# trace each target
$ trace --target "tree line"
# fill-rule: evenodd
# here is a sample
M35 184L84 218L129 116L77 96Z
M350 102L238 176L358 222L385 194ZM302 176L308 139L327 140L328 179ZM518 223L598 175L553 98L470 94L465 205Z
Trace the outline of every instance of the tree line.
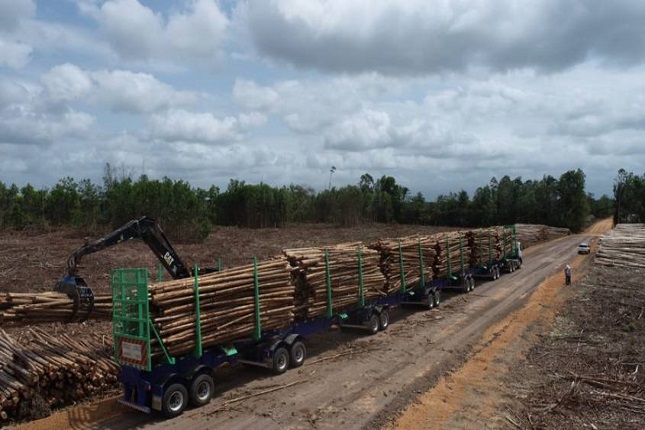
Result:
M620 169L617 176L614 181L613 191L615 203L614 218L614 224L619 223L641 223L645 222L645 173L641 176L636 175L632 172L628 172L624 169Z
M21 188L14 184L7 186L0 181L0 228L22 229L28 227L69 227L103 231L119 227L132 219L145 215L157 218L167 233L177 241L198 241L206 237L214 225L230 225L254 228L280 227L288 223L330 223L341 226L352 226L368 222L440 225L463 227L475 227L516 223L536 223L569 228L573 231L581 231L591 216L606 217L614 213L614 199L604 196L597 200L585 191L585 174L579 169L566 172L557 179L549 175L535 181L505 176L498 180L494 178L476 190L471 198L465 190L440 196L434 201L426 201L421 192L413 195L392 176L383 176L376 179L367 173L361 176L357 184L331 188L320 192L300 185L273 187L266 184L247 184L243 181L231 180L224 191L213 185L208 189L194 187L184 180L151 179L144 175L135 180L127 175L119 175L107 164L102 184L96 184L85 178L79 182L69 177L62 179L50 189L36 189L29 184ZM643 193L644 179L625 173L618 193L623 211L640 214L643 209L629 207L622 202L631 199L632 193Z

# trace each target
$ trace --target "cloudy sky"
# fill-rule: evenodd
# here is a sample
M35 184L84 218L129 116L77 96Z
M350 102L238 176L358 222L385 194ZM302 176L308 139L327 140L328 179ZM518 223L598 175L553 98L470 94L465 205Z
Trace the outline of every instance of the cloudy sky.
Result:
M226 188L230 178L279 186L298 183L319 190L358 182L363 173L394 176L399 183L433 200L439 194L465 189L469 194L495 177L535 179L579 168L586 172L588 192L609 195L619 167L641 175L645 170L645 6L644 0L220 0L153 1L149 0L0 0L0 182L49 187L65 176L101 182L106 162L136 179L142 172L153 178L185 179L195 186Z

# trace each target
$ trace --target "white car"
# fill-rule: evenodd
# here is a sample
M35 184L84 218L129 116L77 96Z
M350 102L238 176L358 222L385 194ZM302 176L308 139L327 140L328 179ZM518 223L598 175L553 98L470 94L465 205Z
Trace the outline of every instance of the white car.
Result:
M578 254L590 254L590 247L589 243L585 242L583 242L579 244L578 249Z

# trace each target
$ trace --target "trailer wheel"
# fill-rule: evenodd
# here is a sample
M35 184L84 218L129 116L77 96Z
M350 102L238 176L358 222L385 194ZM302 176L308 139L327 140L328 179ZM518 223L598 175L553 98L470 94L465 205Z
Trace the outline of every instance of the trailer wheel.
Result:
M501 269L498 265L496 268L497 279L499 279L501 276Z
M273 365L272 369L275 374L282 374L288 369L289 365L289 354L286 348L282 347L278 347L274 352L273 357Z
M475 279L471 277L470 279L469 277L470 291L473 291L475 288Z
M304 343L300 341L297 341L291 346L290 351L290 364L292 368L300 367L304 363L306 356L306 349Z
M429 293L427 296L426 301L427 307L428 309L432 309L434 306L434 299L432 293Z
M203 373L196 376L190 384L189 397L190 405L198 407L209 403L214 393L214 382L212 377L207 374Z
M470 283L467 277L463 281L462 292L465 294L469 293L471 291L470 287Z
M379 317L379 330L384 331L382 330L386 330L389 325L389 312L385 309L384 309L380 312Z
M441 292L438 290L437 290L432 293L433 300L434 302L434 306L437 307L440 305L441 301Z
M377 333L379 329L379 327L380 321L378 316L376 313L372 313L370 317L365 323L368 333L372 335Z
M166 417L171 418L178 416L186 409L188 402L188 395L186 387L180 383L172 384L165 390L162 401L162 412Z

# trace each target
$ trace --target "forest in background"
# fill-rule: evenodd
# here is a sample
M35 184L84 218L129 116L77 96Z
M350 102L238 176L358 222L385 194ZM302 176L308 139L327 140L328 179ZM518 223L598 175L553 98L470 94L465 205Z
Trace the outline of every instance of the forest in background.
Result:
M70 177L62 179L50 189L36 189L29 184L21 187L0 183L0 229L50 228L69 227L98 232L109 231L143 215L157 218L165 231L177 242L190 242L204 239L215 225L236 226L254 228L280 227L288 223L327 223L343 226L353 226L368 222L435 225L461 227L479 227L517 223L532 223L571 228L574 233L584 228L593 217L602 218L614 215L617 220L644 221L645 178L620 170L614 182L614 196L597 198L585 192L585 174L581 169L567 171L558 178L549 175L537 180L525 180L505 176L500 179L492 178L489 183L477 188L472 197L464 190L439 196L433 201L427 201L421 193L413 194L391 176L373 177L367 173L361 176L356 184L316 192L310 188L299 185L273 187L266 184L248 184L243 181L231 179L225 191L213 186L207 189L194 187L184 180L150 179L145 174L134 180L130 175L119 175L108 163L102 184L96 184L87 179L77 181Z

